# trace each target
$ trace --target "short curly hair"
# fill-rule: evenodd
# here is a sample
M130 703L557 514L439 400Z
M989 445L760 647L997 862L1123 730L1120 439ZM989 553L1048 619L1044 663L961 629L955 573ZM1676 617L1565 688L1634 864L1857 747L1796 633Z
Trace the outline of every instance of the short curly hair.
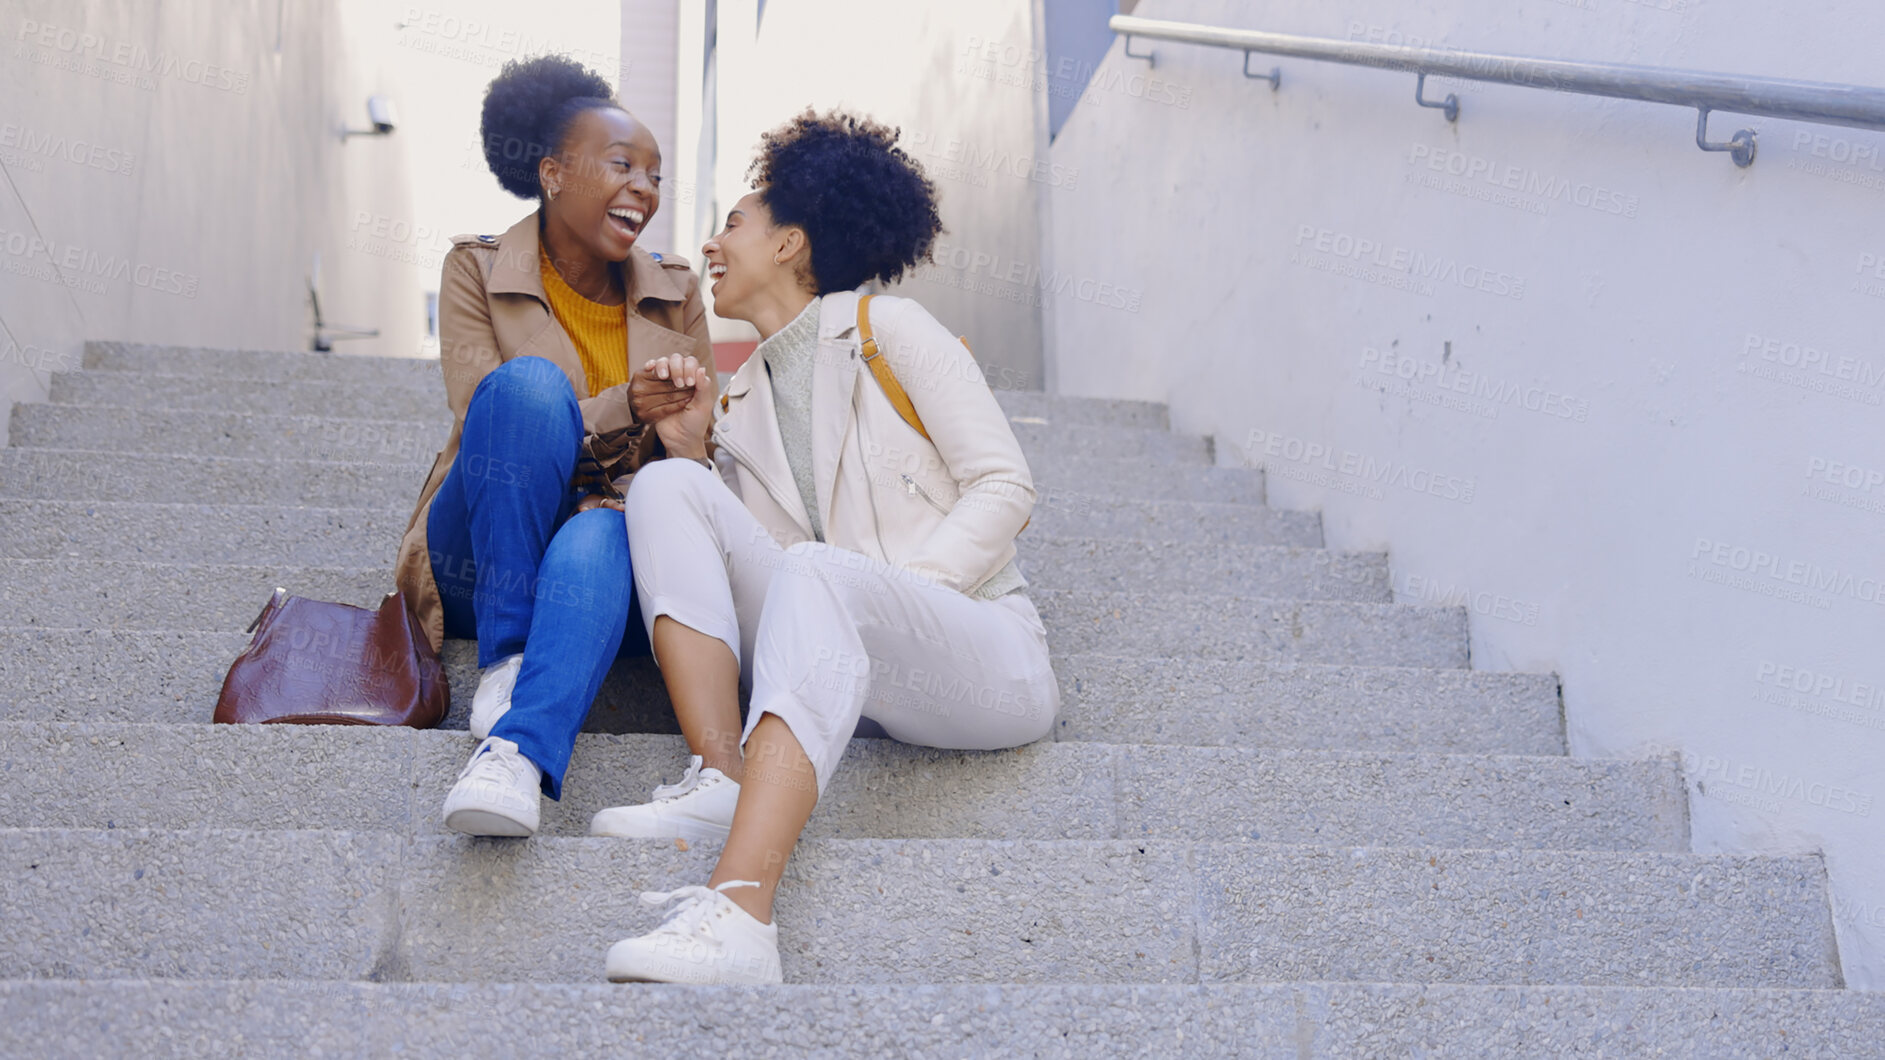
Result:
M561 54L507 61L487 88L482 108L481 131L485 160L503 188L522 199L541 198L542 190L538 177L538 161L559 149L575 116L589 109L620 108L607 81L579 63Z
M918 162L896 143L901 131L863 117L834 110L821 115L809 109L765 135L747 175L777 224L798 226L806 232L811 248L811 271L817 294L851 290L872 279L894 283L908 268L930 260L936 236L943 231L935 187Z

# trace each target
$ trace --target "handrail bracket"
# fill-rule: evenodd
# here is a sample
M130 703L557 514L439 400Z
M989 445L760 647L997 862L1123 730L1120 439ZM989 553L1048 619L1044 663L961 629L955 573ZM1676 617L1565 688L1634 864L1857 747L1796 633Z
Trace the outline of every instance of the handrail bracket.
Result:
M1451 123L1456 122L1460 111L1460 103L1457 93L1449 93L1442 101L1431 101L1424 97L1424 88L1427 76L1426 72L1420 72L1418 76L1416 94L1416 100L1419 106L1443 110L1447 120Z
M1133 34L1127 33L1125 42L1124 53L1126 57L1146 61L1149 67L1156 68L1155 52L1148 52L1142 55L1132 52Z
M1280 89L1281 72L1280 66L1274 67L1269 74L1255 73L1250 70L1250 57L1255 54L1253 50L1244 50L1243 74L1249 79L1264 80L1270 81L1273 92Z
M1710 142L1707 137L1707 130L1710 108L1698 108L1698 119L1696 139L1697 145L1705 152L1728 152L1737 166L1743 168L1751 167L1756 155L1756 132L1751 129L1740 129L1728 142Z

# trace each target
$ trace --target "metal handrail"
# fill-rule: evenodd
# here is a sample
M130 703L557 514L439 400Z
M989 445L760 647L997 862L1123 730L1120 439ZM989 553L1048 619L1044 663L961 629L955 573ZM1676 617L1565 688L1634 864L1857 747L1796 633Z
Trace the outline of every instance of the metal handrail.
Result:
M1126 36L1126 55L1151 61L1152 55L1132 53L1132 37L1200 44L1244 51L1246 76L1270 81L1273 89L1280 87L1280 69L1264 75L1249 71L1249 55L1260 53L1417 73L1416 99L1421 105L1445 109L1449 121L1457 120L1460 102L1455 94L1437 102L1424 98L1425 78L1430 75L1688 107L1698 109L1697 144L1704 150L1729 152L1740 167L1753 164L1756 131L1742 128L1728 143L1712 143L1706 138L1708 115L1715 110L1885 131L1885 88L1743 76L1630 65L1553 60L1440 48L1377 44L1115 15L1108 24L1115 33Z

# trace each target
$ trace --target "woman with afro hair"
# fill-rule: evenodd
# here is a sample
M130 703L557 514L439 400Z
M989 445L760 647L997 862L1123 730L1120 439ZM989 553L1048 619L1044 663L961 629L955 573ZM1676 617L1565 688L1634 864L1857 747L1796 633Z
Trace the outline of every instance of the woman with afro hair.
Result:
M999 749L1030 743L1049 733L1059 702L1042 624L1013 559L1036 496L1029 470L1007 419L966 347L917 303L901 297L863 297L860 286L894 281L928 256L941 227L933 184L897 143L898 132L857 116L807 112L766 135L749 175L754 186L703 249L718 314L752 322L763 339L718 400L702 380L684 406L649 413L667 457L644 467L627 496L628 535L641 611L693 760L681 782L657 789L651 803L603 810L592 821L592 834L725 840L709 880L644 900L682 902L655 932L615 943L606 959L612 981L781 982L773 897L790 853L862 718L899 741L936 748ZM653 370L674 378L693 370L678 356ZM738 713L741 683L752 691L744 726Z
M441 367L453 426L418 499L397 559L397 581L436 648L445 637L476 637L482 676L471 707L470 728L479 744L442 806L446 826L476 836L529 836L538 828L541 793L557 799L579 728L617 652L647 652L642 623L631 621L630 557L621 503L628 478L655 440L633 413L636 405L653 415L695 393L629 366L671 354L686 355L703 393L712 391L714 375L699 282L684 260L650 253L635 243L660 203L660 152L652 134L615 100L608 82L563 56L507 63L486 91L481 125L485 157L501 186L536 207L500 236L458 236L444 262L439 305Z

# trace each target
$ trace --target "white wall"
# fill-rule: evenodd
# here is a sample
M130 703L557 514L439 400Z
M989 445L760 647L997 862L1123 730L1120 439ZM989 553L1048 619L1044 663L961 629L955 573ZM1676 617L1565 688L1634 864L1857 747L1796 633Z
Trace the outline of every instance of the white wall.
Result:
M1885 228L1885 134L1717 114L1717 139L1747 124L1760 130L1760 157L1751 170L1695 148L1693 111L1490 85L1463 86L1459 124L1414 104L1412 75L1282 59L1282 91L1242 78L1238 52L1140 41L1158 55L1154 69L1112 50L1054 147L1053 161L1081 172L1079 186L1056 200L1050 255L1063 265L1051 304L1060 390L1171 401L1176 428L1215 435L1219 463L1267 466L1273 504L1322 510L1332 548L1390 548L1398 599L1469 605L1474 666L1561 673L1573 754L1588 756L1684 755L1697 851L1825 852L1848 983L1885 985L1885 621ZM1885 82L1876 58L1885 9L1855 0L1772 6L1745 0L1349 0L1341 6L1298 0L1144 0L1137 15L1281 31L1861 84Z
M283 349L307 349L311 325L305 277L318 254L326 322L379 329L379 337L337 341L336 352L404 356L435 354L425 311L454 233L502 231L533 207L501 190L483 160L478 123L485 88L506 61L549 52L567 53L628 91L620 0L569 1L548 12L527 12L501 0L419 2L275 0L154 5L115 0L0 0L0 31L8 59L0 71L8 105L0 120L0 265L0 402L43 399L49 371L77 367L84 339L110 339ZM341 128L365 128L368 95L387 95L397 107L398 126L391 136L340 138ZM651 124L671 124L672 99L655 100ZM655 49L672 51L672 24L652 30ZM127 278L113 279L115 263L130 263Z
M506 62L548 53L565 54L617 86L618 96L628 102L629 73L637 67L621 57L623 10L620 0L563 0L551 9L527 9L505 0L465 0L388 4L380 0L352 0L365 7L350 27L349 40L355 49L375 57L401 108L400 138L412 157L410 185L404 206L385 210L369 200L353 203L347 219L348 247L354 257L378 257L404 267L403 281L436 295L444 257L457 233L500 233L535 208L535 202L514 197L500 187L484 159L480 122L485 91ZM435 336L389 353L437 356ZM661 102L657 100L647 120L660 141Z
M902 282L899 292L919 299L946 324L967 337L996 384L1010 388L1042 385L1041 307L1027 279L1040 270L1043 235L1039 200L1051 177L1046 163L1045 96L1020 75L1038 36L1031 0L900 0L890 18L879 0L768 0L760 20L756 0L719 0L715 85L713 193L720 215L749 188L744 178L761 133L806 108L845 106L902 128L904 144L937 182L946 232L939 240L937 264Z
M0 4L0 95L8 101L0 121L0 326L0 404L43 398L52 370L77 368L86 338L304 349L310 338L305 276L317 251L323 257L329 319L380 327L383 338L350 347L350 352L402 352L415 345L425 325L420 289L396 264L346 252L348 210L362 203L391 214L408 212L407 159L399 137L340 140L343 124L364 125L366 95L385 90L381 69L350 40L349 18L360 13L360 2L339 7L302 0L156 5L122 0L6 0Z
M663 155L662 205L637 240L647 250L679 253L691 262L698 251L677 239L693 209L693 183L675 178L676 157L686 153L678 135L677 68L680 41L679 22L681 0L621 0L618 6L621 31L621 79L619 97L655 137Z

